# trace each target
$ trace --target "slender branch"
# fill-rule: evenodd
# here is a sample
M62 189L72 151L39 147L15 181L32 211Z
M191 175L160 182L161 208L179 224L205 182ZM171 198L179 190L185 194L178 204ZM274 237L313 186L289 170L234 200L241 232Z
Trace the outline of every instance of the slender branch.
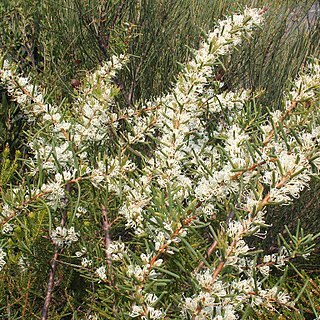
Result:
M267 163L268 162L275 162L278 160L275 158L269 158L271 159L260 161L262 162L258 162L245 169L242 170L234 174L231 178L232 180L236 180L237 179L245 173L248 172L250 172L263 165Z
M213 282L216 279L222 270L224 266L226 261L224 260L219 263L218 267L214 270L213 275ZM267 193L264 198L260 201L260 204L256 207L260 209L261 209L267 205L270 201L270 193ZM242 238L242 236L238 236L240 237L235 238L232 242L227 253L226 252L226 257L229 257L230 255L233 251L237 244L238 240ZM293 173L289 171L287 175L284 176L281 180L276 186L277 189L281 188L290 178L292 174ZM254 217L250 218L253 219L253 218Z
M239 240L243 238L243 236L246 232L247 231L243 230L242 234L238 235L234 238L227 251L224 260L221 260L218 265L214 270L212 276L212 283L214 283L224 268L227 261L227 259L233 252ZM274 187L278 189L284 186L286 182L290 179L293 173L290 170L281 180L281 181ZM270 193L267 193L263 199L262 199L257 207L258 208L257 212L267 205L270 201L271 195L270 197ZM202 307L203 306L199 305L195 313L193 314L192 319L195 320L198 314L200 314ZM211 255L214 250L217 247L213 244L209 249L213 248L211 253ZM227 224L228 222L229 224L233 217L229 217L229 220L227 217ZM254 217L251 217L251 222L253 218Z
M29 294L29 292L31 284L31 274L30 272L28 278L27 291L25 295L25 299L23 308L22 313L22 319L26 318L25 317L26 310L28 302Z
M57 260L59 255L58 248L56 248L54 254L53 258L52 258L50 267L51 267L49 275L47 290L43 308L42 311L42 315L41 320L47 320L48 318L48 312L52 296L52 294L54 287L54 280L57 267Z
M28 90L21 86L19 84L15 79L12 79L13 83L26 95L30 98L33 103L45 109L46 105L42 103L35 100L35 98ZM60 130L62 134L63 134L67 141L70 141L69 136L69 135L65 129L61 128ZM57 124L59 122L55 120L51 114L51 120L53 124ZM33 114L35 115L34 112Z
M109 234L110 226L111 226L108 220L108 218L106 208L103 204L101 207L102 209L103 225L104 237L104 241L106 252L106 261L110 269L111 269L112 261L110 254L108 253L108 249L111 243L110 232Z
M215 250L217 246L218 243L217 240L214 240L214 241L207 251L206 256L205 258L208 259L212 254ZM198 265L195 269L194 271L195 273L199 272L200 269L204 266L204 262L201 260Z
M166 251L168 247L171 242L167 241L167 242L163 244L156 254L152 257L149 263L149 267L148 270L151 270L156 262L160 256L160 255ZM180 227L175 230L171 237L171 240L175 239L177 237L184 227L188 226L190 223L198 217L198 214L194 214L194 215L188 218L183 221Z
M217 247L219 241L215 240L214 241L207 251L206 256L205 258L208 259L213 253ZM230 211L226 219L226 225L228 226L231 221L233 220L235 213L234 211ZM201 260L198 265L194 271L196 273L204 266L204 262Z
M58 246L55 246L55 249L53 257L51 261L47 289L44 304L42 311L42 315L41 320L47 320L48 318L48 312L52 297L52 293L54 289L54 282L57 266L57 262L59 255L61 251ZM60 225L63 227L65 226L67 219L67 205L66 205L61 221ZM71 188L71 184L67 184L66 187L66 192L70 194Z

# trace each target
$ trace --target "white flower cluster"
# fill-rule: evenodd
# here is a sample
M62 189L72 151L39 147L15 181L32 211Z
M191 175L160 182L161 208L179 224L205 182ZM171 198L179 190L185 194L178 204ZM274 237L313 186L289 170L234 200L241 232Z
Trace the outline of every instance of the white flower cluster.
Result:
M286 248L285 247L281 247L278 254L265 255L263 258L263 264L259 266L259 270L263 276L269 276L270 271L272 266L277 267L275 268L281 269L286 263L290 258L290 256Z
M166 314L163 310L154 308L154 306L159 298L154 294L148 293L143 296L143 299L144 305L134 305L132 308L130 315L131 318L135 318L139 317L139 319L146 320L155 320L164 319L166 315Z
M87 250L84 246L80 251L75 252L75 255L78 257L82 257L85 253L86 255Z
M12 210L8 204L3 204L2 209L0 216L0 222L1 222L7 218L9 218L14 214L14 210ZM3 224L2 228L2 232L3 234L7 234L12 232L14 227L13 224L6 222L8 223Z
M6 203L2 205L1 213L0 217L1 215L1 220L0 220L1 222L3 218L5 218L9 217L13 214L14 210L10 208L10 206Z
M228 282L214 279L212 270L208 269L195 274L195 278L202 289L196 296L186 298L184 304L185 318L188 314L192 314L196 320L216 319L216 320L239 319L238 315L249 303L253 309L262 306L271 310L276 310L278 305L290 307L295 306L289 295L275 286L267 289L263 289L263 281L255 281L252 273L254 266L253 261L242 261L239 265L240 276Z
M106 268L105 266L100 266L102 267L97 268L95 272L96 274L100 279L100 280L105 281L107 279Z
M111 124L114 129L117 127L117 114L110 112L111 108L114 103L114 97L117 91L116 87L111 83L117 71L126 63L127 59L125 56L121 55L118 57L114 56L92 74L88 75L86 82L87 86L83 88L82 93L78 98L74 107L77 111L79 115L78 122L72 128L73 140L79 147L85 143L94 141L98 142L109 137L109 127Z
M151 278L157 276L157 272L153 269L151 267L150 262L152 258L152 254L146 254L142 253L140 256L141 262L141 264L130 264L127 268L127 272L126 272L129 277L133 277L137 280L143 283L149 276ZM158 267L162 266L163 260L164 259L157 259L153 265L153 266Z
M252 9L246 8L243 13L244 14L233 15L223 20L219 21L218 26L207 36L211 43L214 39L214 47L219 55L223 55L230 51L234 46L238 45L241 41L236 31L240 27L246 31L250 31L256 26L262 23L263 17L260 9Z
M85 268L88 267L90 267L92 264L92 260L85 257L82 257L81 262L81 266Z
M76 217L79 218L85 214L87 213L87 209L81 206L80 206L77 208Z
M19 267L21 272L23 272L23 273L28 271L28 268L30 265L29 261L24 256L23 254L19 259L17 264L18 264Z
M126 244L121 241L113 241L109 246L106 251L111 257L112 260L115 261L122 261L123 259L123 255L127 253L125 246L125 245Z
M150 180L146 175L140 179L139 183L133 179L125 186L123 191L126 195L127 200L119 210L119 214L125 217L126 222L126 226L134 229L136 234L142 234L143 232L144 210L145 206L149 203L151 195Z
M49 109L49 105L45 104L44 98L41 89L35 85L31 83L31 79L27 77L17 76L16 71L8 60L4 60L3 66L0 70L0 76L1 80L6 86L7 91L13 98L19 104L24 107L24 112L26 112L30 119L34 119L34 117Z
M51 234L51 238L54 244L61 247L66 246L70 246L73 242L77 242L78 241L79 233L75 232L74 226L69 228L59 226L54 230L53 230Z
M315 92L314 90L310 90L310 88L315 88L319 87L319 81L316 79L319 79L320 73L320 61L315 59L310 63L307 66L308 72L304 72L294 83L294 86L292 91L290 91L288 96L292 99L296 100L297 101L306 101L312 99L316 97Z
M49 144L48 141L41 138L37 138L34 142L30 142L29 146L34 152L42 161L42 168L51 172L55 172L56 170L57 163L59 163L61 167L67 170L71 165L73 157L72 152L70 148L70 144L68 141L64 141L57 145L53 144L53 145ZM68 176L71 174L64 171L64 176ZM29 164L36 167L36 163ZM34 175L36 172L36 168L34 170Z
M6 253L3 249L4 248L0 248L0 271L1 271L6 263L6 261L4 259L7 254Z

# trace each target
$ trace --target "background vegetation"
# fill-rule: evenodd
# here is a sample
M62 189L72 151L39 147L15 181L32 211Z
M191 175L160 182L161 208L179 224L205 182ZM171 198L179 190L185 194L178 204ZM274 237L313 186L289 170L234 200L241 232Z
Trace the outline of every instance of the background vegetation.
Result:
M131 57L130 62L116 80L121 92L119 98L124 106L134 105L138 110L141 101L156 96L169 89L180 67L178 62L184 62L189 56L189 47L196 48L205 32L209 30L220 17L245 5L267 7L267 24L233 54L231 59L223 62L228 66L228 73L220 69L216 75L224 81L225 88L245 87L263 91L260 102L272 109L276 109L283 93L292 79L296 76L308 56L313 55L319 56L320 40L320 23L319 18L309 22L307 13L315 1L279 1L185 0L181 1L169 0L114 0L110 1L92 0L2 0L0 4L0 48L7 56L19 64L22 71L44 87L50 88L52 100L72 99L86 71L91 70L115 53L127 52ZM41 239L42 217L38 216L31 220L21 221L21 228L15 230L16 240L27 238L26 251L33 247L34 263L33 273L19 276L14 274L8 275L0 281L0 316L5 319L37 319L42 306L47 278L47 270L52 254ZM19 177L13 173L21 152L22 158L28 151L25 145L24 131L26 123L16 104L10 100L5 90L0 88L0 136L1 186ZM275 226L264 244L266 251L272 251L277 245L277 233L284 231L284 220L291 230L295 229L299 217L306 232L315 232L319 230L319 183L315 182L292 207L285 207L269 213L269 221ZM53 313L50 319L78 319L77 306L90 305L90 297L87 293L95 290L92 282L86 281L68 265L61 265L58 272L59 284L55 293ZM318 251L302 269L291 267L287 288L298 293L301 317L296 319L312 319L320 314L320 255ZM102 297L100 303L103 307L104 301ZM88 291L79 290L80 286Z

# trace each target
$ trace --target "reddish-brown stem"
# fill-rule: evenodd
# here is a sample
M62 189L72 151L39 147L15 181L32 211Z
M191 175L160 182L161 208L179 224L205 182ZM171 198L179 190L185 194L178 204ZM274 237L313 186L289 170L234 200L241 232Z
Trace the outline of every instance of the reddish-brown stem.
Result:
M165 244L164 243L155 255L154 255L150 261L148 270L149 269L150 271L152 269L154 264L158 259L161 254L165 252L169 245L170 244L168 240ZM171 239L172 239L176 238L184 227L189 225L192 221L198 217L198 215L196 214L188 218L183 221L181 226L175 230L171 237Z
M61 251L56 245L53 257L50 264L50 269L47 288L44 304L42 311L42 315L41 320L46 320L48 319L48 315L49 307L51 302L53 289L54 289L54 282L57 266L57 261L59 256L59 252ZM60 225L63 227L65 226L67 219L67 204L66 207L64 211L62 216ZM67 184L66 187L66 192L70 194L71 188L71 184Z
M217 246L218 242L219 241L215 240L214 241L210 247L207 251L206 258L208 258L212 255L215 250ZM235 213L233 212L235 211L230 211L226 219L226 225L228 226L229 224L233 219ZM197 268L193 271L197 273L204 265L204 262L202 261L200 261L197 267Z
M232 180L236 180L237 179L242 175L247 172L248 172L252 171L258 167L259 167L267 163L268 162L274 162L278 160L275 158L271 158L267 160L269 161L264 160L260 162L254 164L249 167L238 172L234 174L231 178Z
M50 269L48 283L46 295L43 308L42 311L42 315L41 320L47 320L48 318L48 312L52 296L52 294L54 287L54 280L57 267L57 261L59 254L58 250L56 247L52 260L51 259Z
M215 250L217 246L218 243L217 240L214 240L214 241L210 247L207 251L206 256L206 258L209 258ZM198 265L195 269L194 271L195 273L199 272L200 269L204 266L204 262L201 260Z
M28 302L29 293L31 281L31 274L30 272L28 278L27 291L25 295L25 299L23 308L22 313L22 319L26 318L25 317L26 310Z
M212 277L213 281L216 279L222 270L225 264L225 261L221 261L215 270Z
M106 261L110 269L112 262L110 254L108 253L108 249L111 243L110 232L109 234L110 226L110 222L109 224L106 208L103 204L101 207L102 209L103 227L104 237L104 241L106 253Z

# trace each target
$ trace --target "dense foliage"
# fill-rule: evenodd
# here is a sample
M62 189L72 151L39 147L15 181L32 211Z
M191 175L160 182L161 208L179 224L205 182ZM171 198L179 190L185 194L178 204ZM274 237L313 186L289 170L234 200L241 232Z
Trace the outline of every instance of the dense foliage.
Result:
M312 256L317 235L307 235L298 223L295 231L287 229L287 235L279 237L278 246L271 252L262 251L257 239L264 239L268 228L274 228L266 223L267 208L288 205L319 175L319 123L320 65L315 56L303 61L304 66L280 97L274 96L273 104L261 106L262 92L248 89L245 79L233 89L228 79L228 71L242 45L255 37L256 32L265 29L266 9L245 9L242 14L236 14L216 23L213 31L203 35L197 50L189 49L191 58L179 66L180 71L170 89L163 81L155 81L160 90L144 88L135 77L127 78L126 72L140 74L141 67L133 68L135 58L119 39L115 45L117 55L108 55L108 60L92 72L87 72L69 93L37 85L36 81L22 74L23 69L3 54L0 73L4 106L25 123L23 157L11 147L3 147L1 166L1 207L0 274L1 278L0 315L11 318L72 319L238 319L277 318L300 319L306 314L318 316L319 302L317 279L311 279L299 265ZM130 25L111 29L127 36ZM293 274L300 276L300 281L289 281Z

